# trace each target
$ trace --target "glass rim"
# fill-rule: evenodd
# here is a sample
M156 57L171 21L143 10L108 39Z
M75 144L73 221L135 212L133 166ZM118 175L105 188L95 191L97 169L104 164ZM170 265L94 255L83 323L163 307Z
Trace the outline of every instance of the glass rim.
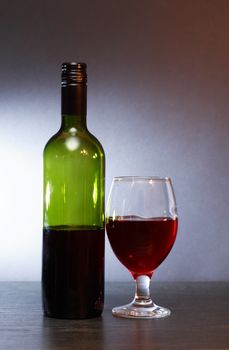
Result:
M133 175L135 176L117 176L113 177L113 181L128 181L132 180L137 181L144 181L142 180L151 181L166 181L171 182L171 177L165 176L166 177L156 176L137 176Z

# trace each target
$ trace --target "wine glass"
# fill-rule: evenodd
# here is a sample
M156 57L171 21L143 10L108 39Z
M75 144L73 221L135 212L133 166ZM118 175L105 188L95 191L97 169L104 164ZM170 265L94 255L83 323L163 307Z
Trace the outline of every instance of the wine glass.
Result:
M170 310L154 304L150 297L150 280L155 269L159 266L169 253L174 243L176 237L178 222L176 203L173 189L171 179L167 177L151 177L123 176L113 178L109 195L106 213L106 228L109 241L115 254L120 261L130 272L136 282L136 290L134 300L129 304L122 306L113 308L112 312L114 316L129 318L162 318L170 315Z

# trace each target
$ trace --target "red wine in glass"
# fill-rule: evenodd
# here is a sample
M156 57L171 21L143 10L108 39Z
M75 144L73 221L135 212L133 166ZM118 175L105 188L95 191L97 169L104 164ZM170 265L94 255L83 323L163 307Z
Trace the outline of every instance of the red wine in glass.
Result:
M162 217L145 219L135 216L125 216L123 217L109 218L106 227L108 237L112 248L115 254L120 261L132 274L135 280L138 276L147 275L151 278L153 271L159 266L169 253L175 241L177 231L178 219L174 219L167 217Z

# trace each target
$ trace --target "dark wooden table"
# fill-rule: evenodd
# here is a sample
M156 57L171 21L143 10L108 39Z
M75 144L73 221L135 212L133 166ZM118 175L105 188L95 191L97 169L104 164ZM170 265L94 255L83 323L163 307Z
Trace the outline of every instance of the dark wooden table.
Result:
M133 350L138 349L146 350L151 349L180 349L184 350L195 349L216 350L229 349L229 283L152 283L152 290L155 302L161 305L169 307L172 311L172 315L168 318L155 320L133 320L114 318L111 314L111 307L129 302L133 295L134 285L129 283L106 283L106 300L104 313L101 318L80 321L49 319L43 317L41 307L40 286L39 282L0 282L0 350L12 349L23 350L43 349L47 350L90 349L102 350L107 349L129 349Z

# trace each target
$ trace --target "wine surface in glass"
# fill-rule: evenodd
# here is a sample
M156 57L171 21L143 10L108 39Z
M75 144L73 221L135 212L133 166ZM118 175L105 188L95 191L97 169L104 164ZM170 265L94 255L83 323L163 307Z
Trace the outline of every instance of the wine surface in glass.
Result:
M169 253L174 243L176 237L178 222L177 218L173 219L168 217L162 217L145 219L135 216L122 216L124 217L109 218L106 227L108 237L112 248L117 257L123 265L129 269L135 279L140 275L147 275L151 277L153 272L161 263Z

